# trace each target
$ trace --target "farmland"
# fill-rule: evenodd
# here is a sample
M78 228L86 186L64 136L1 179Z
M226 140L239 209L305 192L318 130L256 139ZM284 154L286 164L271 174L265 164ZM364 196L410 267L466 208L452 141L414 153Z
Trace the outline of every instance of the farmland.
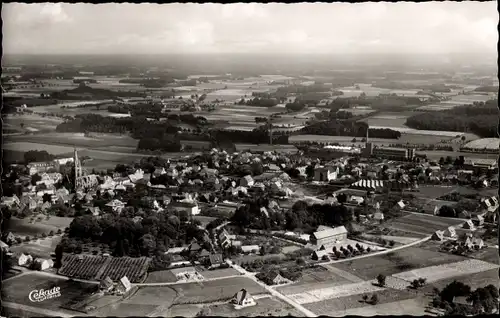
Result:
M31 142L7 142L3 144L4 149L9 150L26 152L31 150L35 150L40 151L45 150L51 154L56 155L64 154L72 152L74 149L70 147L64 146L52 145L42 144Z
M58 273L65 276L84 279L100 281L108 276L114 281L116 281L126 275L131 282L140 282L145 276L150 259L145 257L137 258L123 257L119 258L102 256L82 255L83 259L79 260L79 255L74 255L64 254L62 262L63 266L60 268Z
M445 136L422 134L418 131L413 131L415 132L403 133L399 139L369 138L369 141L375 145L380 146L388 146L391 144L438 144L443 142L449 142L456 134L452 136ZM358 147L364 147L366 143L361 141L361 138L356 138L356 142L353 142L354 137L344 136L309 135L306 134L302 135L296 135L290 136L289 141L291 143L296 143L313 141L323 143L338 143L344 145L354 145ZM376 128L375 126L370 128Z
M384 226L389 228L403 231L422 235L426 236L431 235L438 230L442 230L450 226L454 226L459 225L464 223L464 221L459 219L445 218L440 217L431 215L421 214L411 214L398 218L394 219L384 223Z
M366 259L354 260L331 265L365 279L370 280L375 279L377 275L382 274L388 276L407 270L423 267L443 264L460 261L466 259L465 257L432 251L416 247L410 247L386 254L373 256Z
M323 267L316 267L318 268L307 269L304 271L302 276L298 282L294 282L293 284L281 287L277 287L276 290L286 295L299 293L304 291L315 290L313 289L332 287L338 286L350 283L350 281L344 277L340 275L334 273L330 271Z
M52 277L35 273L28 273L3 282L2 288L4 291L3 300L19 304L32 305L34 304L28 298L30 291L43 289L48 290L55 286L60 287L61 297L55 298L35 304L42 308L61 311L59 307L67 303L73 299L79 296L92 293L98 285L94 284L90 284L66 280Z
M256 306L244 308L240 310L235 310L232 304L227 304L213 305L209 306L209 312L211 316L232 317L239 317L244 316L248 317L263 316L284 316L291 315L297 317L303 317L303 314L291 306L274 297L266 297L255 300L257 304Z
M61 240L61 236L55 236L51 237L47 237L42 239L35 240L37 241L24 242L18 245L11 246L10 250L15 253L23 253L28 254L34 256L32 257L46 258L50 259L52 254L57 246Z
M479 139L471 141L464 145L464 148L475 149L480 150L485 148L488 149L497 150L498 152L500 142L500 138L481 138L483 139Z
M10 220L10 229L14 235L23 237L26 236L40 235L43 233L47 234L51 231L55 232L59 229L64 230L64 228L68 227L72 220L72 218L67 217L63 217L51 216L48 220L44 217L40 219L35 219L34 223L30 223L29 219L20 219L16 217L12 217Z
M177 304L202 303L202 302L207 303L222 300L230 299L240 290L244 288L251 294L261 294L267 292L262 287L250 279L242 277L231 278L214 281L201 282L197 283L177 284L172 286L180 297L174 302Z
M232 268L228 268L226 269L206 270L199 273L206 279L221 278L229 276L233 276L241 274L236 270Z

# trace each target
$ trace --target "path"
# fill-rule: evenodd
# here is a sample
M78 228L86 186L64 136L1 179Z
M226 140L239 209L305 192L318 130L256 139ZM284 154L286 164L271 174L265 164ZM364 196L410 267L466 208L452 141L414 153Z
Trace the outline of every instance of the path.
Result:
M258 280L255 276L248 272L244 269L230 261L231 260L226 260L227 263L235 269L245 274L245 276L251 279L265 289L272 295L282 300L301 312L308 317L317 317L317 315L304 307L293 300L285 296L269 286Z
M9 308L40 314L47 315L45 316L52 317L74 317L75 315L68 314L60 311L55 311L38 307L34 307L15 303L2 301L2 306ZM79 316L87 316L81 313L78 313Z

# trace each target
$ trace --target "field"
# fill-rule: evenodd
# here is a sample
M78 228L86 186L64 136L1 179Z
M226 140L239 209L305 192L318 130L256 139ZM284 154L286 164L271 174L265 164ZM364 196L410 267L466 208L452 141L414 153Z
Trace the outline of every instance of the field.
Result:
M269 151L276 151L281 152L294 153L298 151L298 150L295 146L291 145L277 145L261 144L257 145L253 144L243 144L239 143L241 144L235 144L236 150L239 151L245 151L249 150L253 152L257 152L262 151L264 152Z
M469 259L463 261L415 269L410 271L402 272L392 275L394 277L410 282L421 277L426 278L429 283L457 276L463 276L498 268L498 265L474 259Z
M10 127L10 126L18 128L22 130L23 129L34 131L49 130L55 130L56 126L64 121L60 118L52 117L43 117L39 115L33 114L25 114L19 115L8 115L3 119L5 127ZM21 125L23 126L21 129Z
M443 230L450 226L456 226L464 223L464 221L459 219L445 218L440 217L431 215L423 214L412 214L397 218L384 223L384 226L389 228L403 231L423 235L432 235L435 231L439 230Z
M177 304L184 304L206 302L206 303L229 299L235 295L240 290L244 288L251 294L253 295L266 293L265 289L250 279L242 277L231 278L214 281L201 282L197 283L178 284L171 286L178 293L179 297L175 302Z
M369 138L369 141L378 146L388 146L391 144L438 144L444 142L449 142L454 137L424 134L420 134L418 130L414 132L403 133L399 139ZM353 145L359 147L364 147L366 142L361 142L362 138L356 138L356 142L353 142L354 137L344 136L311 135L303 134L305 135L294 135L289 137L289 143L295 143L313 141L323 143L338 143L342 145Z
M14 235L23 237L27 236L40 235L43 233L47 234L51 231L55 232L59 229L63 230L71 223L73 219L68 217L63 217L51 216L48 221L44 216L40 221L36 220L34 223L30 223L28 218L21 219L14 217L11 218L9 224L9 229Z
M465 148L478 149L478 150L486 148L487 149L492 149L497 150L499 149L500 139L498 138L482 138L480 139L474 140L464 145Z
M219 278L230 276L239 275L240 273L236 270L232 268L228 268L226 269L206 270L199 273L206 279L210 279Z
M419 191L414 193L413 194L417 197L424 197L430 199L436 199L449 193L453 191L455 188L450 187L438 186L429 186L423 185L418 187Z
M166 283L175 282L177 281L177 277L169 270L163 270L161 271L149 272L146 280L145 283Z
M17 136L9 138L9 142L19 141L20 142L28 142L46 144L50 144L66 146L73 148L74 147L82 147L86 148L101 147L136 147L138 142L138 141L125 135L111 134L94 134L87 136L83 133L59 133L54 132L50 133L47 133L24 136Z
M139 304L133 304L122 302L118 303L114 303L99 309L94 315L98 317L111 317L109 316L117 317L140 316L144 316L152 311L158 306Z
M40 151L44 150L51 154L56 155L64 154L72 152L74 149L68 146L49 145L45 144L41 144L30 142L7 142L3 144L4 149L9 150L26 152L32 150L36 150Z
M239 317L246 316L244 317L267 316L287 316L289 315L297 317L303 317L302 313L286 303L274 297L268 297L262 298L256 300L257 305L256 306L244 308L239 310L235 310L232 304L227 304L213 305L209 306L209 312L211 316L228 317Z
M55 298L41 302L35 304L37 307L55 310L60 310L60 307L75 298L86 294L90 294L95 288L97 284L90 284L66 280L36 273L28 273L3 282L4 295L3 300L6 301L31 306L35 305L28 298L30 291L43 289L48 290L55 286L60 287L61 297Z
M323 267L316 267L318 268L306 269L299 281L289 285L281 287L277 287L276 290L286 295L292 294L296 294L302 292L316 289L321 288L333 287L351 283L350 280Z
M296 294L288 295L289 298L295 301L300 304L304 304L327 300L337 298L376 292L385 289L382 287L376 286L370 281L362 281L362 282L347 284L339 286L334 287L330 287L303 292Z
M80 255L74 255L64 254L62 262L63 266L60 268L58 273L65 276L84 279L100 281L108 276L114 281L116 281L126 275L130 281L134 283L139 282L144 278L150 259L145 257L137 258L121 257L121 258L98 256L88 255L84 255L82 260L78 259Z
M431 251L416 247L410 247L386 254L373 256L367 259L356 260L332 264L335 267L353 274L367 280L371 280L376 278L380 274L388 276L404 271L424 267L445 264L453 262L457 262L466 259L465 257L449 254Z
M32 255L33 257L46 258L51 258L51 254L54 253L54 250L61 240L61 236L52 236L54 237L49 237L41 239L24 243L24 242L18 245L11 246L10 250L15 253L23 253Z

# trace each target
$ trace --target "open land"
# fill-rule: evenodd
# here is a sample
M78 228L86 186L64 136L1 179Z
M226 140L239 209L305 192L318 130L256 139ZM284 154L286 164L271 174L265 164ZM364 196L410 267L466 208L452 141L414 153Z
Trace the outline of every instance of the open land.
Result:
M51 231L55 232L59 229L63 230L72 222L72 218L67 217L63 217L51 216L48 220L44 217L40 219L35 219L34 223L30 223L30 221L28 218L20 219L13 216L10 220L10 229L14 235L23 237L26 236L40 235L43 233L47 234Z

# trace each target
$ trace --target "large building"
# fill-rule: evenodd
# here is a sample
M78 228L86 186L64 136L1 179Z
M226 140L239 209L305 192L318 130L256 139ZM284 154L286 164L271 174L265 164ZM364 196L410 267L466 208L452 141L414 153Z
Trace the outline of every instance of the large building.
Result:
M315 181L326 182L337 179L337 178L339 171L338 167L328 166L319 166L321 167L316 167L314 170L314 179Z
M321 246L323 245L326 246L332 245L340 241L347 239L347 229L343 226L333 228L321 230L314 233L310 236L310 243L314 245Z
M415 153L414 149L403 148L383 147L374 147L373 150L372 155L377 157L389 159L400 160L410 160L414 159L415 155Z
M489 171L494 172L498 171L498 164L497 159L483 159L475 158L473 159L466 159L464 163L464 169L469 170L471 170L477 173L482 172L487 172Z

